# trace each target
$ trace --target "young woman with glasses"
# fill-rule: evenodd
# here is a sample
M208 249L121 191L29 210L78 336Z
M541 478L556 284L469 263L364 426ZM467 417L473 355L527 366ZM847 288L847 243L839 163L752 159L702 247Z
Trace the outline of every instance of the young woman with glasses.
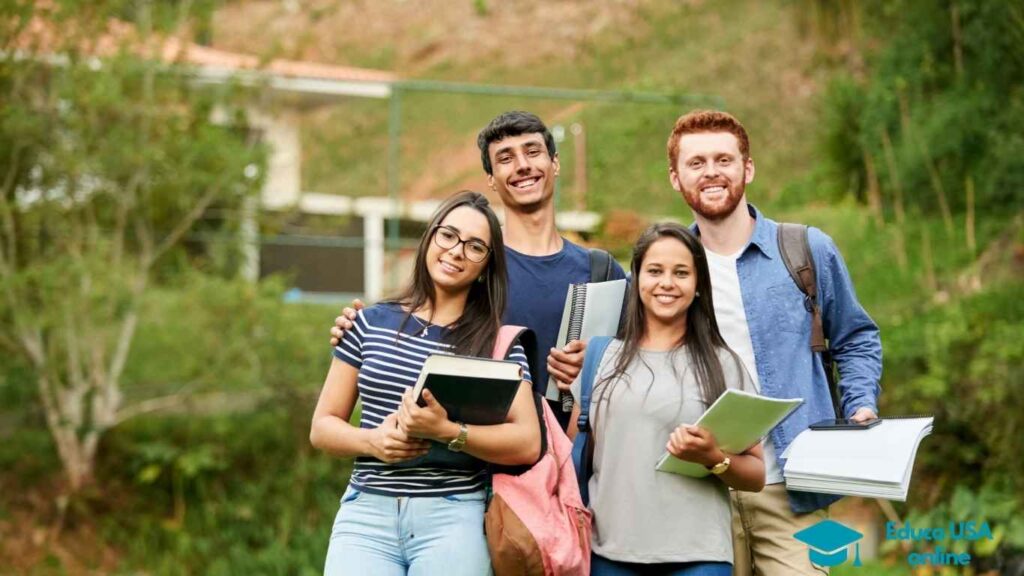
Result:
M540 456L540 429L530 387L527 360L521 347L514 347L512 357L522 364L525 377L505 423L491 426L473 426L449 420L443 407L425 390L425 407L418 406L410 394L427 355L441 353L490 357L506 302L506 262L500 226L484 195L467 191L452 196L437 210L420 242L411 283L399 297L360 310L353 329L347 331L337 348L313 416L311 438L313 446L337 457L355 457L354 468L334 523L327 554L325 574L463 574L475 576L492 572L483 527L487 462L505 465L533 464ZM349 424L357 398L363 401L359 427Z

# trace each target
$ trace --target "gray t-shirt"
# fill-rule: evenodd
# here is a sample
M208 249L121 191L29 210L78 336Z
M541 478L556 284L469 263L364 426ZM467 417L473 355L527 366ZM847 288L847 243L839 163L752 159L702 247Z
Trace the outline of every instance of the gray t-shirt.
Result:
M731 515L728 487L716 475L698 479L656 471L655 465L663 453L670 434L680 423L695 423L705 409L686 347L673 352L641 350L627 371L629 378L621 377L612 385L610 396L602 399L603 377L611 372L621 348L621 341L611 342L598 370L590 411L595 443L592 477L589 482L590 506L594 515L593 551L600 556L618 561L641 563L708 561L733 562ZM753 391L753 385L745 370L726 349L719 353L727 387ZM574 398L579 399L580 387L578 381L571 387Z

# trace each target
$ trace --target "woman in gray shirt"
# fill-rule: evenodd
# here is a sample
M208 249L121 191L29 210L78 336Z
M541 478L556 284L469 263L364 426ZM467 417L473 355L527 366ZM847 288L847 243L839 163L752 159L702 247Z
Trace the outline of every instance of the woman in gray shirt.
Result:
M626 322L620 339L610 343L595 380L590 410L594 427L593 474L588 484L594 519L592 575L658 574L695 576L731 574L733 556L728 488L758 492L764 485L765 471L760 443L741 454L724 454L707 430L679 422L693 422L729 387L752 390L752 384L739 359L722 340L714 315L708 269L703 247L690 230L676 224L656 224L643 232L634 249ZM714 474L700 479L655 471L655 463L665 449L678 458L706 465ZM574 384L574 395L579 396L579 383Z

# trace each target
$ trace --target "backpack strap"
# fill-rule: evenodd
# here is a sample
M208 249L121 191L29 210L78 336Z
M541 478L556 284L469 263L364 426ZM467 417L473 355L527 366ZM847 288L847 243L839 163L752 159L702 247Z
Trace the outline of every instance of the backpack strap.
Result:
M612 276L612 260L611 256L607 251L596 248L589 249L590 271L590 283L604 282L610 280Z
M573 442L572 459L583 504L589 504L589 493L588 484L593 468L593 455L595 442L590 425L590 401L598 368L608 346L611 341L611 337L593 337L588 343L580 379L580 411L577 423L577 433Z
M580 380L580 412L577 424L578 432L589 432L589 412L594 383L599 365L612 338L604 336L590 338L585 353L585 357Z
M523 347L532 378L536 380L536 353L537 347L535 334L530 328L514 325L502 325L499 329L492 351L492 359L499 360L504 360L508 358L514 345L518 343ZM541 447L538 460L544 456L548 449L547 425L544 419L544 401L542 397L537 391L537 385L535 381L533 388L534 392L533 399L540 423L541 435ZM533 464L520 466L494 466L491 471L517 475L531 468Z
M534 391L539 391L539 386L537 380L538 371L537 367L539 359L537 353L538 349L536 335L530 328L514 325L502 325L499 329L492 352L492 359L502 360L507 359L514 344L518 343L523 347L533 382Z
M812 314L812 324L810 348L814 352L820 354L835 412L837 418L843 418L840 406L836 372L831 353L825 341L821 309L817 296L816 271L809 243L808 228L805 224L779 223L778 240L780 253L790 275L797 286L805 295L805 308Z
M779 249L787 269L797 286L805 295L805 306L812 315L811 348L814 352L825 352L827 348L824 336L821 311L817 296L816 271L808 240L808 229L806 225L787 223L780 223L778 234Z

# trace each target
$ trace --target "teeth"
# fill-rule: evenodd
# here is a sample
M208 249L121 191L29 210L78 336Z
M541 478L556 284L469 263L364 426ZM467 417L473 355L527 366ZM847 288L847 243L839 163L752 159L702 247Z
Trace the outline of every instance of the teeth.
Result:
M531 178L531 179L520 181L514 184L515 187L520 188L526 188L531 186L535 184L538 180L538 178Z
M717 186L715 187L711 187L703 189L702 191L706 193L715 193L720 192L725 190L725 188L721 186Z
M670 303L677 299L677 296L663 295L656 295L656 300L662 303Z
M448 271L451 272L461 272L461 268L459 268L447 262L441 261L442 267Z

